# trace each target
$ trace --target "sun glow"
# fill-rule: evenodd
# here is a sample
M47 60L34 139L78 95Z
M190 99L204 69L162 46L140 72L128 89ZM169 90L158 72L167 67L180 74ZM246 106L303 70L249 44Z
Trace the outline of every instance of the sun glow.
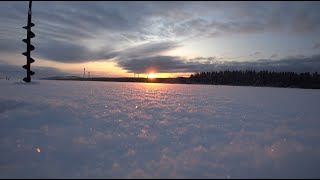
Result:
M156 74L152 73L151 72L148 76L148 78L156 78Z

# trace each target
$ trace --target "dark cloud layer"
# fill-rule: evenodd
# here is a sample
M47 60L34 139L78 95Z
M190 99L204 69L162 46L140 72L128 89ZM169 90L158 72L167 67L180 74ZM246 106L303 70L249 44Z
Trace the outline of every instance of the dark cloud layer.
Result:
M127 61L119 62L119 66L127 70L131 73L148 73L152 70L160 73L179 72L194 72L209 71L232 70L246 70L248 69L260 71L262 70L277 71L309 72L320 72L320 55L313 55L315 56L307 57L302 56L300 57L289 57L279 60L263 59L255 61L246 61L240 62L232 61L230 62L216 61L215 58L204 58L205 60L211 59L211 61L200 62L193 59L184 59L180 57L172 56L156 56L144 58L136 59L131 59Z
M40 47L39 46L40 56L44 55L48 58L60 62L74 63L83 62L97 60L101 60L117 58L119 60L125 61L129 58L141 57L155 55L162 52L176 48L181 46L174 42L159 42L137 45L133 47L122 50L117 51L108 47L104 48L104 51L91 51L78 44L75 44L66 46L58 42L57 42L55 48L51 49L49 44L45 43Z
M126 61L122 61L118 63L120 67L121 67L127 70L132 73L150 73L151 71L156 72L184 72L190 70L190 65L183 61L178 57L168 56L152 56L154 57L149 57L137 59L131 59Z
M33 20L37 26L33 27L36 37L32 40L36 48L34 52L35 56L53 61L73 63L112 58L116 57L115 53L119 53L128 49L135 49L134 58L139 54L141 58L154 54L160 53L152 49L148 52L144 51L140 52L138 47L123 39L120 35L124 35L136 42L141 42L148 46L160 41L173 41L177 43L181 40L191 38L222 36L236 34L282 31L288 33L320 33L320 15L318 11L320 3L316 2L84 2L47 2L35 1L33 5ZM0 51L19 53L24 49L21 39L25 37L25 30L20 28L26 24L27 2L1 2L0 7L0 19L1 23L0 30ZM99 40L104 44L96 50L92 50L93 44L83 43L88 40Z

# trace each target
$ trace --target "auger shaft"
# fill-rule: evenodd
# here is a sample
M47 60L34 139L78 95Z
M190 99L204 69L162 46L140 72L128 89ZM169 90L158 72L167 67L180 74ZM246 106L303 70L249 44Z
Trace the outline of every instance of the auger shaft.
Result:
M31 63L35 62L33 58L31 58L31 51L32 51L36 48L32 45L31 44L31 38L35 37L35 34L31 31L31 27L35 26L34 23L31 22L32 10L31 12L32 5L32 1L29 1L28 19L27 26L22 27L27 30L27 39L25 39L21 40L27 44L27 51L23 53L21 53L27 57L27 64L22 67L27 70L27 78L26 76L23 80L26 82L31 82L31 76L35 74L32 70L31 72Z

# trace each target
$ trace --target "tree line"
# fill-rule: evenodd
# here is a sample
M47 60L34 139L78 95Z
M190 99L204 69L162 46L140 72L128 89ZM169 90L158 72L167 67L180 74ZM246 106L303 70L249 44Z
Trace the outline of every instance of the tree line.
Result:
M207 84L222 85L227 85L250 86L260 86L281 87L304 88L320 89L320 75L316 72L312 73L308 72L303 73L287 72L279 72L261 71L257 72L253 70L238 71L234 71L224 70L226 71L210 72L198 72L190 75L189 80L193 83Z

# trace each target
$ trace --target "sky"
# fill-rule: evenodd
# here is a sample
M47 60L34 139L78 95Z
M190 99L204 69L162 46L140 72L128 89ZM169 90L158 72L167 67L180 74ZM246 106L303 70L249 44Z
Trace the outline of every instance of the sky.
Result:
M266 2L190 1L143 1L137 2L101 1L34 1L32 9L32 20L35 25L32 29L36 36L30 42L37 48L30 54L36 61L32 65L37 75L44 76L68 74L82 76L84 67L92 76L127 77L133 77L136 73L143 77L152 72L157 73L159 77L167 77L188 76L192 73L201 71L238 70L248 69L261 70L307 72L320 71L320 2L290 2L286 1ZM0 3L0 77L9 72L13 73L25 73L21 66L26 63L26 58L21 53L25 51L27 45L22 42L27 33L22 27L27 24L28 1L6 1Z

